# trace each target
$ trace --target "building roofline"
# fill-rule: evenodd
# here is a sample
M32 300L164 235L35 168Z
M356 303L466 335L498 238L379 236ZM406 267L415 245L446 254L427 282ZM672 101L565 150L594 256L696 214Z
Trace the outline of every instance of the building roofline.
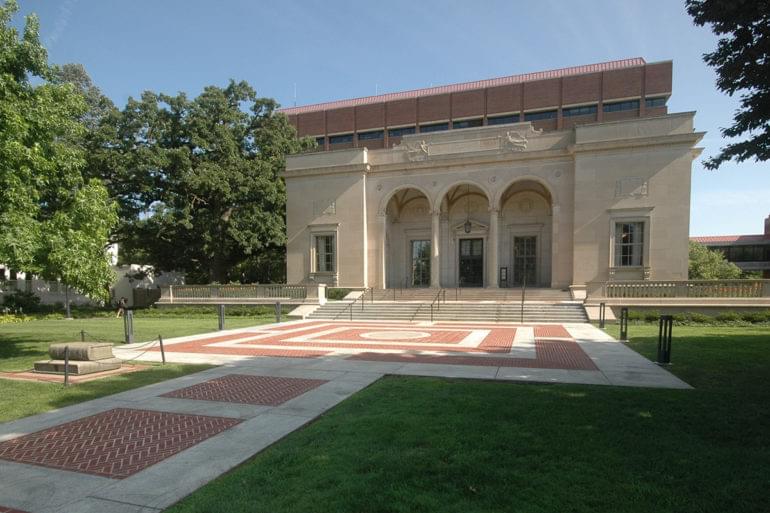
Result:
M643 66L648 63L641 57L632 58L550 70L454 84L356 98L278 109L278 111L288 115L293 115L326 110L364 105L450 93L466 91L556 78Z

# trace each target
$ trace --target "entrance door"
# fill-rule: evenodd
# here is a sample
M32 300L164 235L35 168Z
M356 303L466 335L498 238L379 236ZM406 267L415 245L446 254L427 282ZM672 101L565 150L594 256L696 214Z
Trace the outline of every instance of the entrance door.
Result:
M477 238L475 239L460 239L459 244L459 287L483 287L483 238Z
M514 256L513 267L513 286L522 286L525 276L527 286L535 286L537 273L537 236L514 236L514 243L513 252Z
M431 244L430 240L412 240L411 243L411 283L412 287L430 287Z

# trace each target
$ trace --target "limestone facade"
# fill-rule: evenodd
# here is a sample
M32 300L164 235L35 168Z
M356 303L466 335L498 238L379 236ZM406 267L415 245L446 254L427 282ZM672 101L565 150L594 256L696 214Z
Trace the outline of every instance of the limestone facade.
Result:
M703 134L693 130L694 112L580 125L563 130L541 131L528 122L405 135L397 147L375 150L360 148L288 156L285 176L287 191L287 283L321 283L344 287L519 287L525 279L528 286L563 288L614 279L687 279L691 165L699 150L695 146Z

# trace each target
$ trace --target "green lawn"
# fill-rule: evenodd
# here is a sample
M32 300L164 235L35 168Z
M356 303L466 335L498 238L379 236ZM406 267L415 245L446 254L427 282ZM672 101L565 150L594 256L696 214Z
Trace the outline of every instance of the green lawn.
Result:
M164 366L155 365L150 369L133 373L75 385L65 388L59 384L14 381L0 378L0 422L7 421L134 388L199 371L211 367L204 365L184 365L168 364ZM0 371L19 371L31 369L34 361L47 358L47 348L51 342L80 341L80 331L85 330L88 340L123 343L123 320L111 316L69 320L36 320L20 323L0 325ZM135 342L154 340L160 334L165 338L215 331L218 323L217 317L212 308L211 312L137 312L134 322ZM226 328L236 328L274 322L274 317L267 315L258 316L235 316L226 318Z
M13 371L31 369L34 361L47 357L48 344L54 342L80 341L80 330L86 331L86 341L104 341L119 344L124 342L124 333L123 320L112 316L69 320L37 320L20 323L0 325L0 371ZM161 335L165 338L190 335L218 330L217 316L213 312L208 315L165 315L160 317L144 316L139 311L134 318L134 341L139 342L152 340ZM231 329L275 322L273 316L248 317L233 317L226 318L225 328Z
M696 390L664 390L566 385L540 385L408 377L384 378L304 428L178 503L170 512L297 512L320 511L349 512L682 512L767 511L770 490L770 329L758 328L675 327L671 371L695 386ZM651 358L656 348L657 326L630 326L631 347Z

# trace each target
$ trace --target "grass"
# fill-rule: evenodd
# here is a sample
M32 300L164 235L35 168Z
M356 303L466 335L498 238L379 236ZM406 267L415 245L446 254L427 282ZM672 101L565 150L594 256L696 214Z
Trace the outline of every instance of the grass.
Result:
M164 366L154 365L149 369L132 373L74 385L64 388L61 384L29 382L0 379L0 422L7 421L35 414L199 371L211 367L206 365L184 365L168 364ZM111 316L67 320L46 319L0 325L0 371L19 371L32 369L34 361L47 358L48 344L55 342L79 341L81 329L86 331L86 341L105 341L119 344L124 341L123 320ZM189 335L217 330L218 318L212 311L147 312L137 311L134 320L134 335L137 342L155 339L160 334L165 338ZM236 328L274 322L274 317L267 315L257 317L235 316L226 318L226 328Z
M172 364L161 365L153 364L149 369L69 386L65 388L62 384L7 380L0 380L0 423L40 413L135 388L197 372L212 367L208 365Z
M770 329L675 327L671 371L695 386L696 390L664 390L593 386L524 384L409 377L388 377L360 392L312 423L181 501L168 513L217 512L295 512L318 511L353 512L554 512L681 512L766 511L770 493L770 386ZM648 357L654 357L658 326L631 326L631 347Z
M31 369L34 361L47 357L48 344L56 342L80 341L80 330L86 331L86 341L103 341L119 344L124 342L124 333L123 320L111 316L69 320L46 319L0 325L0 371L14 371ZM217 330L218 320L216 314L194 316L181 314L177 316L169 314L157 317L137 312L134 318L134 341L139 342L157 339L158 335L168 338L197 334ZM226 328L238 328L274 322L274 316L263 315L259 317L227 317L225 323Z

